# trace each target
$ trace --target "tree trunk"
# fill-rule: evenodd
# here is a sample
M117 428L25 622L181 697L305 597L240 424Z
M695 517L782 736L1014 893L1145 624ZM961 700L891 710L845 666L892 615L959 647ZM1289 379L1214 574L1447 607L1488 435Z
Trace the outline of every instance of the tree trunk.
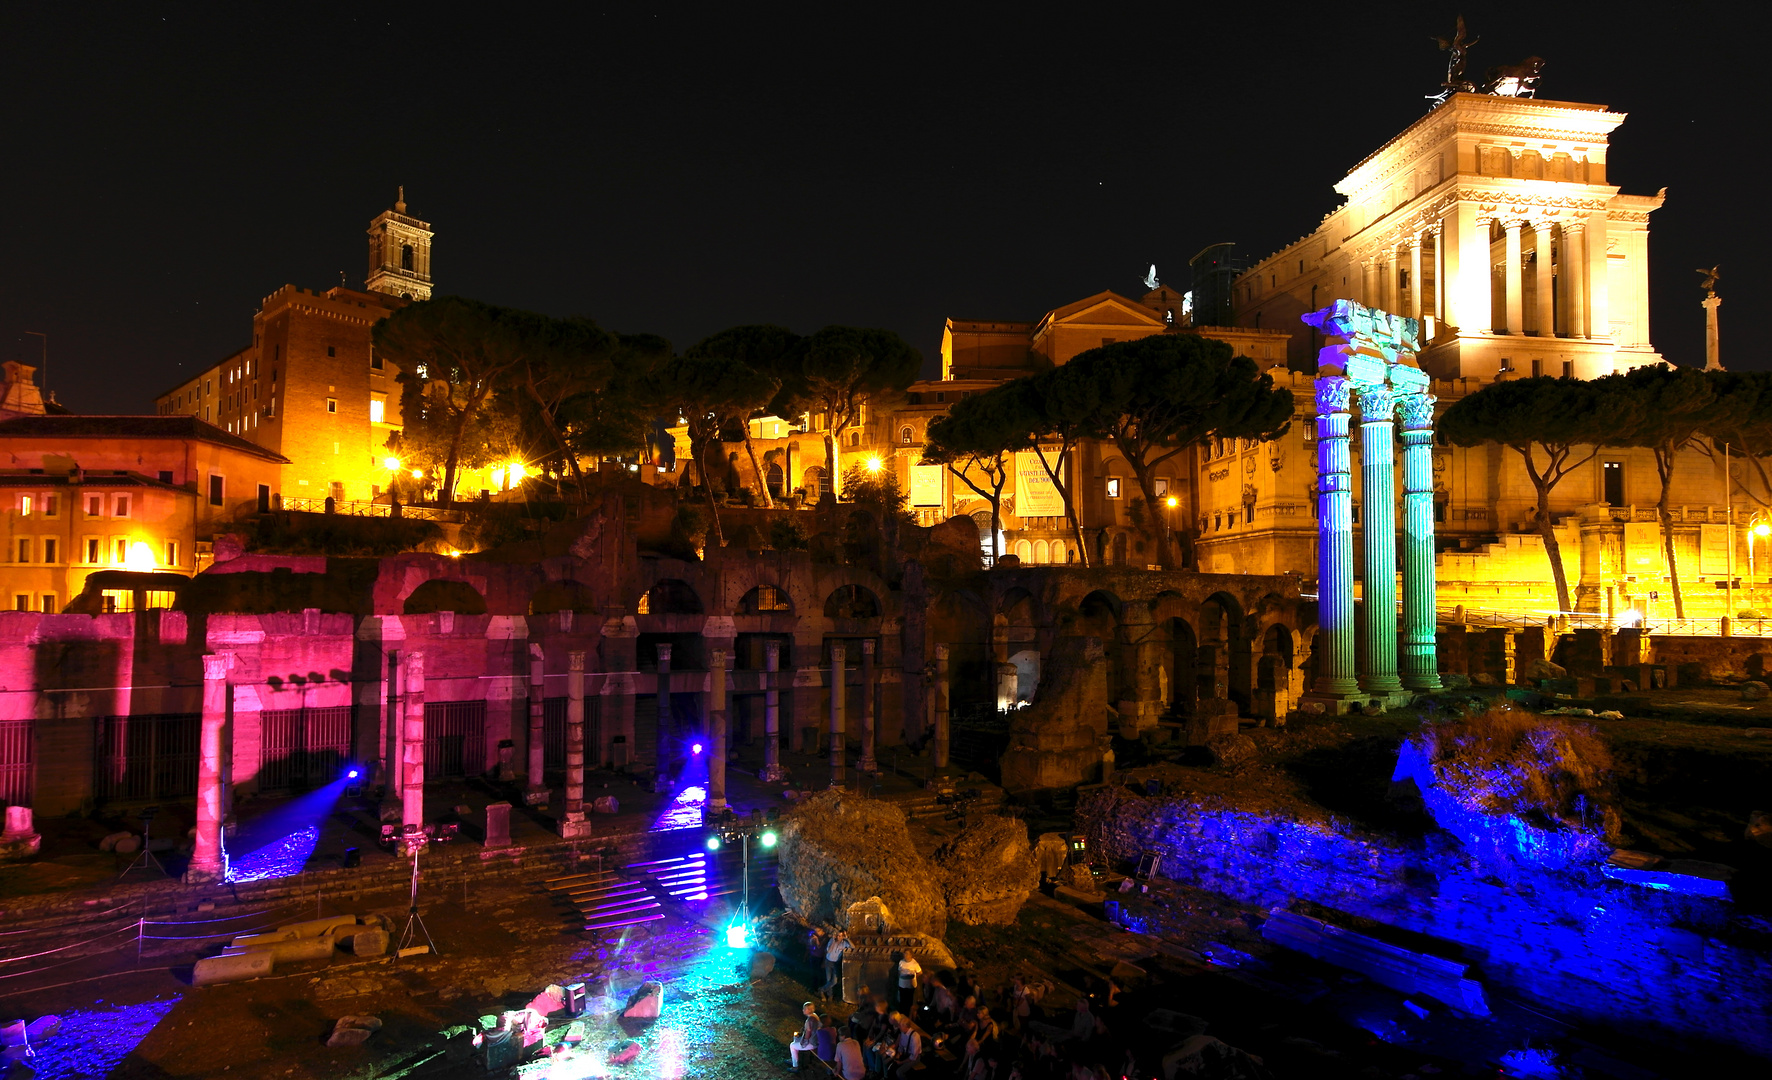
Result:
M1141 455L1136 455L1120 447L1123 455L1134 473L1144 499L1148 519L1143 530L1159 554L1159 565L1165 569L1175 569L1173 554L1167 535L1168 530L1164 520L1158 518L1167 508L1160 507L1151 483L1150 466L1143 464Z
M1071 526L1080 565L1085 569L1091 566L1074 501L1073 483L1060 482L1059 475L1066 459L1073 448L1068 445L1061 447L1058 455L1059 469L1047 465L1045 454L1035 445L1035 453L1042 467L1060 493L1065 506L1067 520ZM1074 468L1071 472L1074 480Z
M991 506L991 545L993 564L1001 556L999 541L1001 513L1000 509L1002 490L1006 483L1007 473L1006 466L994 471L983 466L975 457L972 463L977 465L992 479L993 490L988 492L973 483L962 468L956 468L952 463L947 466L950 471Z
M460 453L460 448L469 414L464 407L458 418L445 464L444 486L438 501L445 507L452 506Z
M1676 618L1682 620L1686 618L1681 586L1676 559L1670 506L1671 480L1676 451L1657 448L1655 454L1661 487L1657 508L1663 536L1665 553L1674 601Z
M765 508L773 509L773 502L768 488L766 475L762 469L754 450L754 445L750 434L748 420L743 421L744 443L755 474L757 479L758 486Z
M583 474L576 457L559 427L555 416L531 381L527 386L531 397L535 402L550 436L563 456L565 469L573 478L582 504L588 498Z
M841 431L834 425L827 426L825 442L827 449L827 465L831 481L830 490L835 499L841 500L841 479L838 455L840 444Z
M1561 559L1560 546L1551 517L1550 504L1550 484L1535 479L1538 503L1538 525L1550 564L1560 612L1568 612L1573 610L1565 569Z
M713 494L711 478L706 462L709 444L718 440L714 438L707 438L702 441L702 450L697 461L697 466L710 510L712 531L718 547L724 548L725 542L719 516L718 506Z

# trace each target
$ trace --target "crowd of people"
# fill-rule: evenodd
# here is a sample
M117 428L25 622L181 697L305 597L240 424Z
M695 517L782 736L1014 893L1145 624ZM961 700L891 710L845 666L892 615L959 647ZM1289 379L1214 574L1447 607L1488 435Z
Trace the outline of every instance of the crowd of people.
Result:
M1136 1073L1134 1059L1109 1026L1118 1006L1116 986L1093 976L1072 1006L1059 1008L1046 1001L1050 984L1014 977L1007 986L982 987L965 971L926 971L912 954L901 952L892 955L894 985L877 990L861 986L854 1010L843 1022L811 1000L803 1005L804 1025L789 1048L793 1068L802 1068L802 1055L813 1054L823 1063L812 1067L845 1080L906 1080L916 1074L970 1080L1112 1080ZM809 947L824 960L826 978L819 997L841 999L842 958L851 946L846 934L813 932Z

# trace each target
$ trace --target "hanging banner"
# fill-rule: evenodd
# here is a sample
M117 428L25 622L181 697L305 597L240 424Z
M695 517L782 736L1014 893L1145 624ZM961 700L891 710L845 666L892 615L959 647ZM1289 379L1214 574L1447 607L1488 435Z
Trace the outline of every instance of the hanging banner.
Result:
M1731 527L1725 524L1700 524L1700 564L1699 573L1708 576L1725 576L1729 574L1729 550Z
M942 505L942 477L945 467L940 465L911 465L910 470L910 504L914 507L938 507Z
M1039 453L1032 451L1020 451L1015 454L1016 483L1015 492L1015 512L1020 517L1061 517L1065 514L1063 499L1041 462Z
M1658 576L1664 572L1660 525L1656 523L1624 523L1624 573Z

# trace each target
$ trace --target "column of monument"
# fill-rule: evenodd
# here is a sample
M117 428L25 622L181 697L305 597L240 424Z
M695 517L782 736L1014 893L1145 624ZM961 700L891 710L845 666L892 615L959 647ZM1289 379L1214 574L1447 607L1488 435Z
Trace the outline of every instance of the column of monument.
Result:
M948 769L950 758L950 729L949 706L950 702L949 673L949 652L947 644L938 644L935 648L935 657L933 746L932 757L934 769Z
M1535 298L1535 329L1538 337L1545 338L1554 336L1554 290L1552 242L1552 225L1548 222L1540 221L1533 226L1533 235Z
M193 853L184 877L186 884L205 884L221 881L225 871L221 843L224 808L221 800L222 782L223 729L226 722L228 698L227 670L230 657L223 653L202 656L204 672L198 770L198 793Z
M544 726L545 702L545 657L541 644L529 643L528 690L527 774L525 800L531 806L545 805L550 798L545 776L545 749Z
M718 814L727 808L726 785L726 761L728 741L728 719L726 673L727 653L723 650L714 650L711 656L709 671L709 698L708 721L709 728L707 809L710 814Z
M845 787L845 714L846 676L845 671L846 657L843 641L832 639L829 683L830 699L829 751L831 775L830 785L834 788Z
M1512 335L1520 335L1524 330L1522 229L1525 223L1519 219L1504 220L1505 242L1504 246L1506 263L1504 276L1505 290L1504 307L1506 323L1506 332Z
M569 652L566 728L566 780L561 835L568 838L589 834L585 825L584 796L585 766L584 651Z
M1409 314L1419 322L1422 318L1424 310L1423 295L1423 237L1419 232L1411 236L1409 246L1410 269L1409 267L1410 293Z
M1563 224L1563 248L1561 264L1569 281L1568 298L1568 335L1573 338L1587 338L1588 332L1586 279L1587 275L1586 223L1570 221Z
M1342 375L1325 375L1315 379L1318 435L1319 543L1319 664L1314 690L1336 698L1356 695L1353 583L1351 461L1349 445L1349 405L1352 383Z
M862 640L861 677L862 682L861 719L861 749L857 767L863 774L871 774L878 771L875 753L876 727L875 704L875 656L876 642L871 638Z
M780 762L780 693L778 681L780 662L781 643L776 640L767 640L764 645L765 664L763 677L765 692L765 725L764 766L759 777L768 783L783 779L783 772Z
M1432 453L1434 396L1423 391L1399 394L1397 407L1402 423L1404 497L1403 502L1403 529L1404 533L1402 682L1407 689L1426 692L1442 689L1437 672L1437 634Z
M1362 463L1362 505L1364 640L1367 667L1359 682L1364 690L1376 694L1394 693L1403 689L1397 675L1396 566L1395 464L1394 449L1394 396L1389 386L1360 384Z

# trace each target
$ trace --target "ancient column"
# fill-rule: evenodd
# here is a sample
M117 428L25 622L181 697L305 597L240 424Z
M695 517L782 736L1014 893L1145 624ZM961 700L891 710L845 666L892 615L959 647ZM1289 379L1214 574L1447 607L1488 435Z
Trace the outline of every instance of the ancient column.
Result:
M1355 695L1359 688L1355 673L1355 632L1353 589L1351 458L1349 444L1349 406L1352 383L1341 375L1329 375L1315 379L1318 435L1319 542L1319 664L1314 690L1328 697L1345 698Z
M584 683L585 652L573 651L569 655L566 731L566 761L565 822L582 821L584 817L585 741L585 716Z
M668 790L672 785L673 748L671 742L671 713L670 666L673 646L668 643L660 643L656 645L657 654L657 713L655 751L656 763L655 790Z
M1587 314L1587 282L1586 226L1583 222L1570 221L1563 224L1563 255L1561 263L1564 274L1568 279L1568 319L1569 335L1573 338L1585 338L1589 336Z
M1721 371L1719 333L1719 309L1721 300L1713 291L1700 303L1706 312L1706 371Z
M196 822L193 854L183 879L188 884L209 884L222 880L225 870L221 845L222 825L226 809L222 804L222 781L223 731L227 719L228 693L227 673L232 657L226 653L202 656L204 670Z
M1593 214L1588 220L1585 235L1586 268L1585 287L1588 336L1595 339L1609 339L1612 333L1609 312L1609 284L1608 221L1606 212L1602 210Z
M1423 280L1422 276L1423 260L1423 236L1418 233L1409 238L1409 264L1410 298L1408 309L1409 316L1419 321L1423 318Z
M1522 229L1525 223L1519 219L1504 221L1505 247L1505 306L1506 330L1509 334L1520 335L1524 330Z
M1400 394L1396 406L1402 422L1404 496L1403 501L1403 637L1400 680L1409 690L1430 691L1442 689L1437 670L1437 642L1432 449L1434 396L1423 391Z
M845 661L845 650L842 641L833 640L831 644L830 689L830 721L829 736L831 779L831 788L841 788L845 786L845 719L844 712L846 688Z
M403 833L401 845L402 854L412 855L426 843L423 834L425 762L425 690L424 657L422 651L408 651L402 658L401 682L403 694L402 707L402 813Z
M1394 396L1389 386L1360 385L1362 456L1362 505L1364 634L1366 671L1360 681L1363 689L1374 694L1394 693L1403 689L1397 675L1395 464L1394 451Z
M1383 283L1381 293L1383 300L1377 306L1386 311L1395 312L1400 308L1398 273L1398 253L1394 240L1388 244L1381 268Z
M727 653L723 650L714 650L711 654L709 673L709 706L708 717L709 731L707 813L716 815L727 809L726 786L726 760L728 744L728 717L726 675Z
M950 751L950 719L949 652L947 644L936 644L935 649L935 707L933 745L933 766L938 770L948 768Z
M1427 336L1431 339L1438 336L1446 321L1446 245L1445 230L1443 224L1436 224L1430 231L1433 241L1433 255L1434 277L1432 317L1434 321L1434 333Z
M780 762L780 694L778 682L781 644L778 640L767 640L764 644L765 668L764 674L765 700L765 762L759 778L767 782L775 782L781 780L784 774Z
M527 783L524 802L532 806L546 805L550 792L545 779L545 741L544 737L545 689L545 658L541 644L531 642L529 646L528 710Z
M1550 222L1540 222L1534 225L1535 309L1534 329L1538 337L1552 337L1555 333L1553 259L1551 234L1552 228Z
M1490 331L1492 322L1490 243L1491 219L1480 214L1475 204L1461 201L1455 209L1453 241L1447 251L1447 271L1450 285L1456 285L1456 293L1448 297L1451 308L1447 316L1465 336Z
M403 771L400 767L403 723L400 703L403 699L403 689L399 683L401 653L397 650L389 650L386 657L388 680L383 709L385 719L383 733L384 744L383 755L384 789L381 804L381 816L384 821L391 819L400 800Z
M879 771L875 755L876 725L875 707L876 687L875 651L876 643L872 638L862 640L861 677L862 684L861 715L861 754L857 767L862 773L871 774Z

